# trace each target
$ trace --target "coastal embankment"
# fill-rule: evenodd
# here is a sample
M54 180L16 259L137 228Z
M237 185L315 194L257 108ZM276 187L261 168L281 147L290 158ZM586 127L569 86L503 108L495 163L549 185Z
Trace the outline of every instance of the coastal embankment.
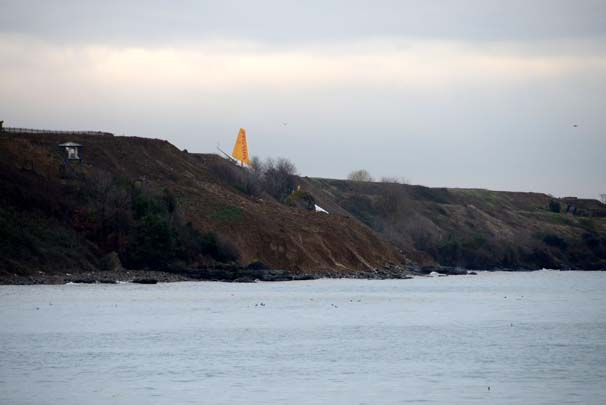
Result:
M562 199L539 193L517 193L472 189L449 189L387 183L376 183L302 177L288 173L271 184L273 188L264 187L253 171L240 168L216 155L191 153L177 148L164 140L115 136L105 133L11 131L0 134L0 283L50 283L87 280L82 276L104 274L119 280L152 277L150 271L165 274L158 280L203 279L239 280L332 277L398 278L444 266L448 268L529 270L542 268L590 270L606 268L606 207L596 200ZM80 145L78 159L70 159L62 145L69 142ZM316 205L329 212L316 212ZM246 274L252 267L257 273Z

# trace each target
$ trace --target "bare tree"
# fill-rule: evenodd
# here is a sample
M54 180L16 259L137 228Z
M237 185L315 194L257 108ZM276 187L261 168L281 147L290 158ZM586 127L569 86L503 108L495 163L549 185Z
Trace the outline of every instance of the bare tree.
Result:
M253 156L250 161L250 165L249 165L251 173L259 180L262 176L264 171L264 167L263 163L259 157L257 156Z
M361 170L352 171L348 176L348 180L362 182L370 182L374 181L374 180L367 170L363 169L359 169Z
M278 158L276 159L268 158L264 161L255 156L251 160L249 167L252 176L260 186L262 190L272 196L279 201L282 202L293 192L296 186L296 178L297 170L294 164L286 158Z
M381 182L385 183L404 184L410 184L410 180L408 178L400 176L401 177L391 176L385 176L381 178Z
M292 162L284 158L279 158L275 161L269 157L262 166L262 179L263 189L279 201L283 201L294 191L295 183L296 168Z
M276 165L277 168L279 172L283 173L285 175L295 175L297 174L297 170L295 166L292 162L285 158L278 158Z

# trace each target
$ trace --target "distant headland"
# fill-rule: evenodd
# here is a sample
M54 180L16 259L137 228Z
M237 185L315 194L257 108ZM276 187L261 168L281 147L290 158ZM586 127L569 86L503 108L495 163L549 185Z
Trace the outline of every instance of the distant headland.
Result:
M234 281L281 280L322 277L399 278L435 270L453 274L480 269L530 270L543 268L590 270L606 269L606 205L597 200L555 197L540 193L491 191L482 189L434 188L390 182L354 181L303 177L278 164L255 170L237 166L217 155L182 151L164 140L119 136L97 131L49 131L1 127L0 132L0 282L10 284L50 283L156 279L162 281L201 279Z

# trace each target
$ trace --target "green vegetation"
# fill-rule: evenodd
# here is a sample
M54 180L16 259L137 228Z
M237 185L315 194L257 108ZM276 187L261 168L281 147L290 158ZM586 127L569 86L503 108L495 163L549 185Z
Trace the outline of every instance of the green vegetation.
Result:
M542 222L546 222L552 224L559 225L574 226L575 224L566 215L562 215L544 210L542 211L534 211L518 212L518 214L524 216L528 218L537 220Z
M209 217L214 220L225 222L241 222L243 218L243 211L240 207L232 206L227 206L220 209L211 214Z
M579 218L578 221L579 225L583 228L589 231L594 232L596 228L595 229L595 225L594 221L591 220L586 218Z
M127 249L120 255L124 260L125 265L135 268L163 268L176 261L194 262L198 256L209 256L218 261L234 261L237 257L236 251L223 244L214 233L202 233L193 228L191 223L183 224L177 213L176 199L166 188L160 196L144 192L133 187L132 210L134 222L129 228ZM240 220L243 212L237 207L227 207L217 214L218 219L228 221Z
M226 245L213 233L204 233L194 229L191 223L184 224L179 211L178 200L173 193L166 189L156 192L123 179L111 178L101 178L94 182L87 183L88 200L76 210L72 221L75 228L80 230L106 252L116 251L125 268L140 269L159 269L171 266L175 262L188 263L195 262L201 257L210 257L218 261L234 261L237 257L236 250ZM225 211L217 214L220 219L231 220L241 218L241 209L229 206Z
M272 197L279 202L284 203L288 196L296 189L296 166L286 158L279 158L276 160L269 158L262 162L258 157L251 158L251 167L248 169L236 166L227 161L219 160L212 162L209 166L209 170L219 179L224 183L249 196L260 196L264 193Z
M355 217L359 220L367 225L372 228L377 225L375 220L376 212L373 202L369 197L362 195L355 195L342 202L342 207L349 212Z
M474 269L478 269L495 266L498 259L494 254L493 249L482 235L476 234L468 238L461 238L451 234L445 240L437 244L437 248L434 254L440 263L450 266L462 266Z
M308 210L313 211L315 208L315 200L313 196L309 193L305 191L301 190L297 190L289 195L286 199L285 203L290 206L295 207L299 207Z
M542 238L543 242L547 245L549 246L558 248L563 250L567 248L568 245L566 241L562 238L557 235L553 234L545 234Z
M559 213L561 212L561 208L560 204L557 200L551 199L553 200L550 200L548 207L550 211L555 213Z
M47 217L43 213L34 211L22 212L10 207L0 205L0 269L14 271L21 267L36 266L39 270L44 268L48 265L61 265L68 269L73 266L85 267L88 265L84 261L88 260L94 263L96 258L89 251L84 240L75 231L64 226L57 220ZM85 258L78 258L79 254Z
M505 194L483 189L456 189L455 193L466 197L475 199L489 205L493 205L502 204L506 198Z

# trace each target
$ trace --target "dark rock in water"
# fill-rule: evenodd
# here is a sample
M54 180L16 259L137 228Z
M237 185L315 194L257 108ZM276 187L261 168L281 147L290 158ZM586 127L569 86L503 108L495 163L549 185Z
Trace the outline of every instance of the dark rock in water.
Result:
M434 272L438 273L442 275L464 275L468 274L467 270L454 267L442 266L427 266L419 269L418 272L428 275Z
M467 270L454 267L442 267L437 270L437 272L441 274L452 275L467 275Z
M254 283L255 281L255 279L251 277L249 277L243 276L245 277L240 277L233 280L233 282L238 283Z
M421 274L429 275L431 273L435 271L437 271L437 267L431 266L426 266L416 269L416 273L417 272Z
M473 271L471 271L466 274L470 275L477 275L477 273Z
M100 283L107 284L117 284L117 281L115 280L99 280Z
M477 274L474 272L468 272L467 270L456 267L442 266L424 266L424 267L413 269L413 273L428 275L434 272L441 275L452 276L461 276L467 274Z
M132 283L145 284L157 284L158 281L156 279L152 279L146 278L144 279L136 279L132 280Z
M311 274L304 274L300 275L295 275L293 276L293 280L314 280L319 278L319 276Z
M276 269L267 269L265 268L259 269L247 267L243 268L233 266L231 267L212 268L200 269L190 269L186 271L180 271L173 269L168 270L174 274L181 274L193 279L216 281L239 282L253 282L257 280L262 281L281 281L304 280L318 279L318 275L304 274L292 274L286 270ZM255 262L253 267L264 267L263 263Z
M68 282L77 283L91 284L96 283L96 280L86 278L88 279L78 279L68 280Z

